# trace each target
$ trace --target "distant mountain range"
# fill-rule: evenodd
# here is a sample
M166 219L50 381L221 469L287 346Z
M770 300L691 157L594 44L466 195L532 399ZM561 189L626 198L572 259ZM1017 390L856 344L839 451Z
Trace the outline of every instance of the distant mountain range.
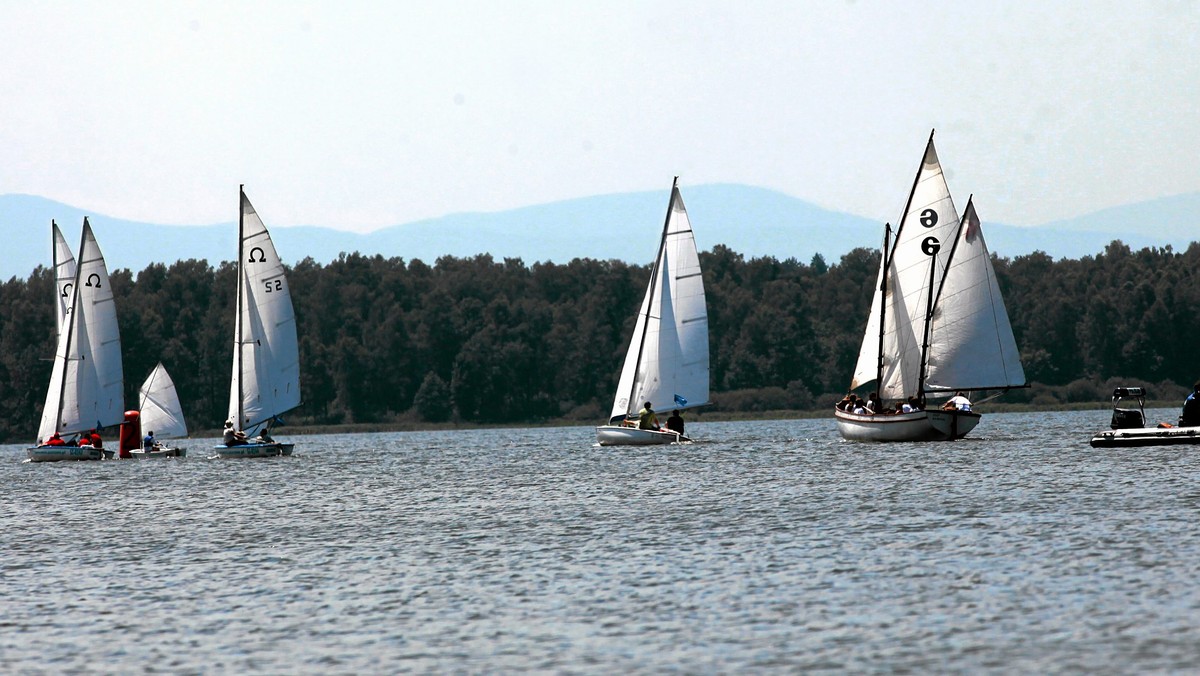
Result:
M665 190L593 196L492 213L462 213L388 227L364 235L317 226L278 227L271 222L271 204L256 204L286 262L294 263L308 257L325 264L345 251L432 263L444 255L463 257L488 252L496 259L519 258L528 263L542 261L567 262L573 258L618 259L634 263L648 263L656 249L669 193ZM742 185L714 184L683 188L683 197L702 251L721 243L748 257L765 256L809 262L817 252L832 264L854 247L879 247L883 224L860 216L827 210L776 191ZM152 262L168 263L194 257L216 265L233 257L237 224L170 226L120 220L32 195L0 194L0 232L4 232L8 254L0 259L0 279L27 276L36 266L50 264L49 222L55 218L75 248L84 215L88 215L111 269L141 270ZM1098 253L1116 238L1134 248L1171 246L1181 250L1200 237L1200 193L1190 193L1103 210L1066 220L1025 228L983 221L990 251L1009 258L1041 250L1055 258L1077 258Z

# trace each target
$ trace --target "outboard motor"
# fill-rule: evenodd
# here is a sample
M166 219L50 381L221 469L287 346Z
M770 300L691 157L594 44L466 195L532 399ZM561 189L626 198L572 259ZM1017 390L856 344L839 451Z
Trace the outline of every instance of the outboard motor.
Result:
M141 447L142 439L140 424L140 412L136 410L131 410L124 413L125 420L120 426L119 453L117 457L127 459L132 458L131 450Z

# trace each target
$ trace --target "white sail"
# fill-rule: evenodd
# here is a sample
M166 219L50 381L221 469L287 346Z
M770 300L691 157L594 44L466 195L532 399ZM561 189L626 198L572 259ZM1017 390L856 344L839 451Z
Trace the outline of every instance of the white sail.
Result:
M229 408L229 417L238 429L253 435L275 417L301 404L298 343L294 311L284 269L266 227L243 192L241 192L240 238L238 266L238 310L235 322L234 353Z
M188 433L183 415L181 404L173 381L161 361L151 372L139 390L139 405L141 428L148 433L152 431L156 438L165 439L186 437Z
M39 441L44 441L53 433L70 434L120 423L123 419L123 382L121 349L115 304L104 259L88 222L85 217L77 271L73 284L71 310L58 340L51 379L39 429Z
M56 319L56 336L61 334L65 319L70 309L76 269L76 261L70 248L56 223L52 219L53 259L53 267L56 281L55 288L57 314Z
M610 422L616 422L639 410L641 403L635 404L635 380L638 373L641 348L648 321L651 296L656 283L653 278L649 282L636 318L633 332L623 365L610 415Z
M677 186L673 186L659 254L641 306L622 372L612 410L612 419L636 413L647 400L655 410L662 411L695 407L707 403L709 396L709 355L707 309L698 254L689 218Z
M936 305L932 324L926 381L926 390L987 389L1024 386L1025 378L1014 336L973 202L969 201L963 217L962 224Z
M928 142L906 211L899 227L891 255L891 264L896 277L888 313L907 313L910 327L895 343L903 351L892 354L906 364L921 364L921 351L932 288L936 290L941 281L949 251L959 220L931 136ZM920 369L904 369L903 381L882 384L879 393L886 398L900 398L917 393Z

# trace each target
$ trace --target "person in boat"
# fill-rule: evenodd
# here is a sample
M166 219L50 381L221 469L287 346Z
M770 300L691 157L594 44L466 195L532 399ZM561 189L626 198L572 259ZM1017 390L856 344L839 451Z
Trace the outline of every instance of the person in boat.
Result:
M667 429L682 435L684 434L684 420L679 414L678 410L674 410L666 422Z
M853 403L856 396L851 392L844 396L842 400L835 405L836 410L851 411L853 407Z
M154 436L154 433L151 429L143 439L143 450L148 451L154 450L157 444L157 440Z
M1182 409L1178 422L1179 426L1184 427L1200 426L1200 381L1194 384L1193 392L1189 394L1184 403Z
M878 395L876 392L872 392L868 397L865 407L868 412L875 414L881 413L883 411L883 407Z
M861 415L870 413L865 406L867 402L856 395L852 395L852 401L848 406L846 410L851 413Z
M94 429L89 432L87 436L90 441L91 447L98 449L103 449L103 444L101 436L98 434L97 430Z
M267 444L274 443L274 440L266 429L263 429L259 434L254 440L255 443L262 443Z
M945 402L942 407L943 410L948 410L971 411L971 403L961 390L956 393L956 394Z
M242 432L234 429L232 420L227 420L225 424L223 436L224 443L227 447L241 445L245 445L247 441L245 434Z
M61 438L59 433L55 432L50 436L50 438L45 441L43 445L50 446L63 446L67 445L65 441Z
M660 424L655 413L652 408L651 402L646 401L643 408L638 414L638 429L647 430L660 430Z

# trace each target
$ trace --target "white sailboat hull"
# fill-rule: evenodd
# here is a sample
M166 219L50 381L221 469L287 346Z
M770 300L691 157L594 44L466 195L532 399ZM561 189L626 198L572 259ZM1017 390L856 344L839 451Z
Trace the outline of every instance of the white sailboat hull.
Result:
M130 451L131 455L137 459L152 459L172 457L186 457L186 449L181 448L163 447L149 451L142 449L134 449Z
M634 427L604 425L596 427L598 443L602 446L627 445L656 445L676 443L690 443L691 439L676 432L638 429Z
M1200 444L1200 427L1173 427L1171 428L1136 428L1112 430L1108 430L1096 433L1091 439L1090 446L1097 448L1133 447Z
M62 446L39 446L28 448L29 461L36 462L75 461L102 460L104 455L102 450L88 447Z
M965 411L921 411L889 415L854 414L836 410L835 415L839 431L844 439L855 441L868 441L885 442L908 441L949 440L962 438L975 428L981 420L981 414Z
M219 458L257 458L268 457L291 456L294 448L294 444L286 443L252 444L233 446L218 445L214 447Z

